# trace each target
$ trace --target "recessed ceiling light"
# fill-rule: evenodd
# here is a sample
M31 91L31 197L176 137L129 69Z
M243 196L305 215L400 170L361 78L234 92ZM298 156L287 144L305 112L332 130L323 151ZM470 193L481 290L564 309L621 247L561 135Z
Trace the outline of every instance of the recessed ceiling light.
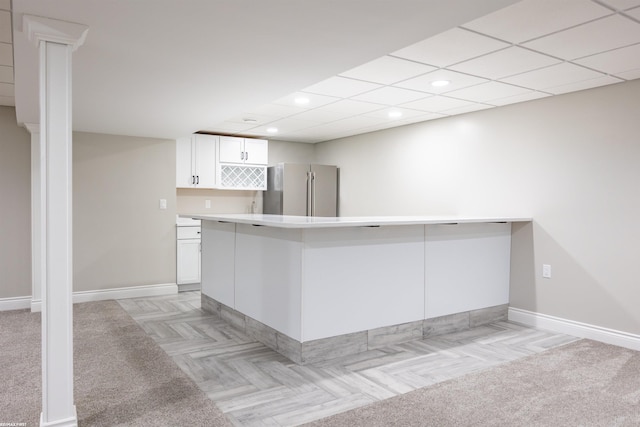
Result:
M392 111L388 112L388 117L391 118L398 118L402 116L402 112L400 111Z
M276 133L278 132L278 128L274 127L270 127L265 130L269 133Z
M294 103L297 105L305 105L309 104L310 100L306 97L300 96L301 97L297 97L294 99Z
M242 118L243 122L248 123L256 123L257 121L256 119L250 118Z
M440 87L445 86L450 84L450 81L446 80L438 80L430 82L432 83L430 84L435 87Z

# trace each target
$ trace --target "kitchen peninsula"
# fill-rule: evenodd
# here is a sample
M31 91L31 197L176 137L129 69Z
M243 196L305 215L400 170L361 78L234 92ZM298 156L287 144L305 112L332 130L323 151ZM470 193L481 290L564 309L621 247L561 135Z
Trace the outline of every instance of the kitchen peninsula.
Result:
M297 363L309 363L434 334L460 330L506 318L509 295L511 223L532 220L528 218L394 217L309 217L252 214L194 215L188 217L202 220L202 308L215 313Z

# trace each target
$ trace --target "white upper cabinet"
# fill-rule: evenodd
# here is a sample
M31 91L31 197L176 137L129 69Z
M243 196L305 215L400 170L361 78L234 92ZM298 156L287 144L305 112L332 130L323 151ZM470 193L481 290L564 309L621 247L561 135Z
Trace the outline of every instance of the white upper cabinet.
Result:
M216 160L217 144L219 137L214 135L207 135L195 134L190 137L181 138L176 141L176 188L216 188Z
M202 134L194 134L189 137L181 138L176 141L176 188L183 188L228 189L239 190L266 190L266 175L268 160L268 141L264 140Z
M243 138L222 136L219 142L219 162L224 163L268 165L268 140Z

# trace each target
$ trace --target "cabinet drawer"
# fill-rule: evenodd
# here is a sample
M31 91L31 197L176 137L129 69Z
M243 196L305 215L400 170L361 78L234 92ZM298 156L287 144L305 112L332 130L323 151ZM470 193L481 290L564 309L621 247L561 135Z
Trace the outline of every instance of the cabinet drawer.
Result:
M182 226L177 228L177 239L186 239L201 238L201 227L197 226Z

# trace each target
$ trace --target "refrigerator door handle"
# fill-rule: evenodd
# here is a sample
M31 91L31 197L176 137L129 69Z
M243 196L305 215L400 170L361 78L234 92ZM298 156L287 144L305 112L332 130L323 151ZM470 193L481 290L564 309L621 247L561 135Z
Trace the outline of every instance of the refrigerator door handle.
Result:
M307 174L307 193L306 202L307 200L306 215L308 216L312 216L312 172L307 171L309 172L305 173Z
M310 192L311 198L311 215L314 216L316 215L315 191L315 172L310 172L311 174L311 194Z

